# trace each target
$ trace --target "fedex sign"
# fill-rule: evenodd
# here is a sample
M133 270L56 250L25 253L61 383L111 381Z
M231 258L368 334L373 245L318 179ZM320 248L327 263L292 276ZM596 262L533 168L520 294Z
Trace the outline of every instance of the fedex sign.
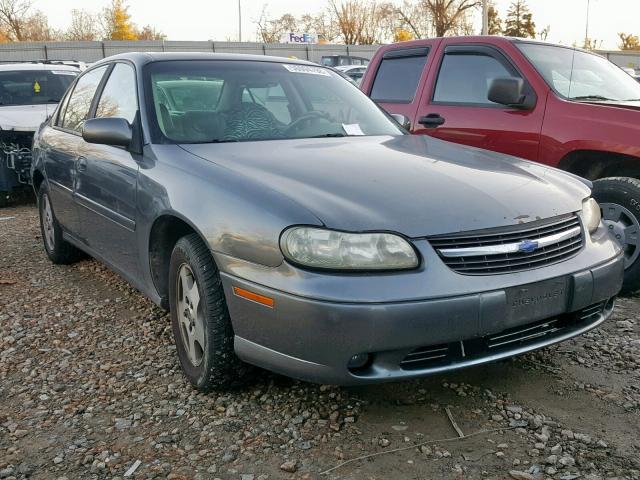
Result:
M318 39L317 35L313 34L306 33L302 33L288 32L289 33L282 34L280 38L280 43L317 43Z

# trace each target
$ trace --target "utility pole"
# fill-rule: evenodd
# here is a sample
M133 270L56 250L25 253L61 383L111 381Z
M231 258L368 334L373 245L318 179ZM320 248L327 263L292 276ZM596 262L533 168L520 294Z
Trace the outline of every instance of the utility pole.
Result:
M588 32L589 28L589 14L590 0L587 0L586 21L585 33L584 48L587 48L589 45L589 36Z
M238 41L242 43L242 19L241 4L241 0L238 0Z
M482 28L482 35L488 35L488 9L487 0L483 0L482 9L482 21L483 19Z

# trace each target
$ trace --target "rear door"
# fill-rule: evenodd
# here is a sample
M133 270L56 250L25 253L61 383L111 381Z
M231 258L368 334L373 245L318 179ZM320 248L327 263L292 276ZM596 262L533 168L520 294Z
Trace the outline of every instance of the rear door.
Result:
M416 114L418 99L427 76L428 66L427 61L434 45L432 42L424 42L419 46L403 47L387 50L379 61L372 83L365 91L371 98L389 113L404 115L412 121Z
M43 146L44 166L48 181L53 209L56 217L65 230L75 236L79 236L80 224L76 205L73 200L73 193L77 177L77 161L84 144L81 135L81 127L89 114L92 101L95 93L107 68L103 66L87 72L80 77L70 93L65 97L57 116L51 127L45 127L41 139Z
M122 147L84 143L82 155L78 160L78 176L75 192L76 201L79 205L82 235L91 248L110 263L127 274L134 275L138 272L138 262L135 233L136 229L136 193L139 156ZM125 118L132 126L136 120L138 108L135 71L133 66L123 61L114 64L102 89L98 94L94 117L116 117Z
M487 98L490 84L493 78L506 77L524 78L524 94L535 97L535 92L516 66L499 48L489 45L472 44L453 40L443 40L436 58L432 61L438 66L432 70L420 101L413 133L427 134L441 139L505 153L537 161L541 129L544 112L544 99L536 98L533 109L525 110L508 107L491 102Z

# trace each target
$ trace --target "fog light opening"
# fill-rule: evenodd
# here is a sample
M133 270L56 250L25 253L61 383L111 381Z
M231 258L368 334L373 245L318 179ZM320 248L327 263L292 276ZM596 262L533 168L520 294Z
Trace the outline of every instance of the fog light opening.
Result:
M347 366L350 371L356 370L361 370L365 368L370 365L372 359L372 355L368 353L359 353L352 356L349 360Z

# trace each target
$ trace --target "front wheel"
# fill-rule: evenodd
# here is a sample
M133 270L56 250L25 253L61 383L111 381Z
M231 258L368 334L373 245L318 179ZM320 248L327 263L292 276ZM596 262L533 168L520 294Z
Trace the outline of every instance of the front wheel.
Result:
M597 180L593 182L593 196L599 204L602 210L603 223L624 248L624 265L625 271L622 292L629 293L640 289L640 180L628 177L611 177Z
M218 270L207 247L197 234L190 234L180 239L175 246L171 256L169 274L169 297L173 334L180 363L186 377L196 389L205 392L220 388L226 388L239 385L246 376L249 367L238 359L234 352L234 335Z

